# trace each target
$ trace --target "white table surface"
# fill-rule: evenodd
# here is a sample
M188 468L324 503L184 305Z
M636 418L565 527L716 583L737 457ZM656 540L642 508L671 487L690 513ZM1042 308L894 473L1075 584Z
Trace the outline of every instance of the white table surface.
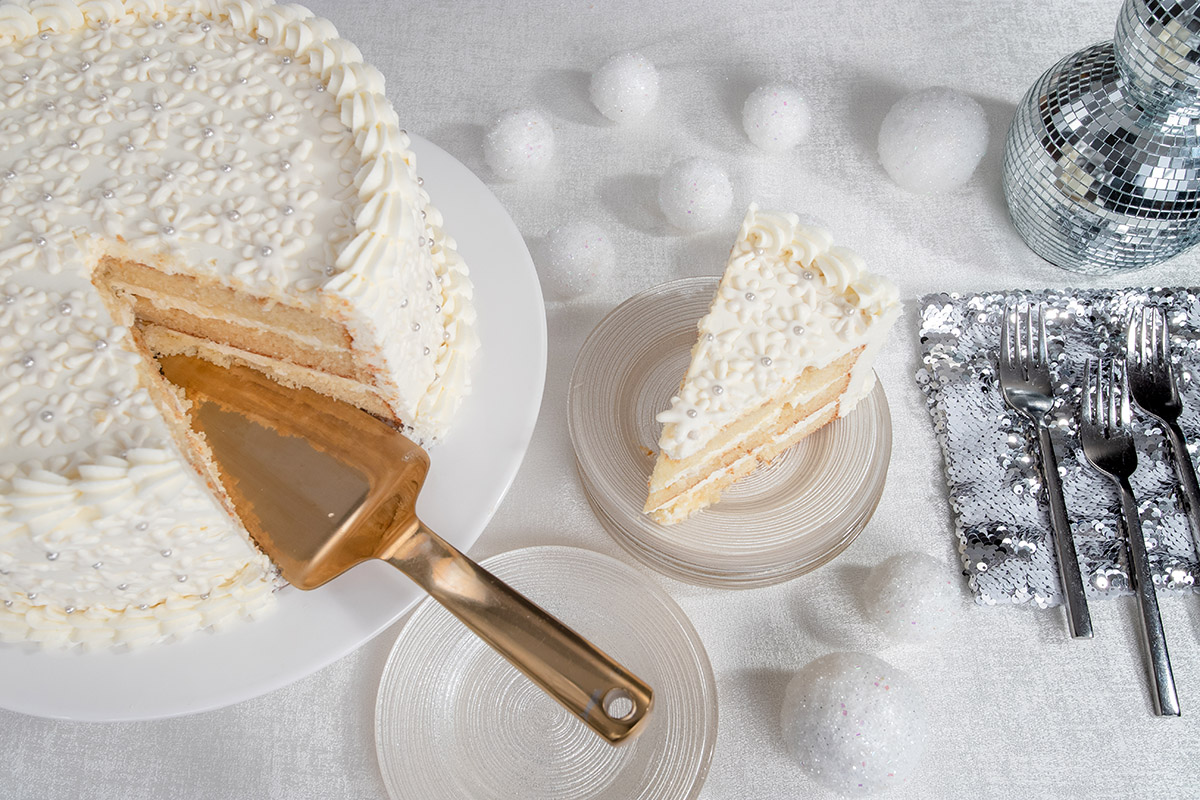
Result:
M512 490L471 554L478 559L527 544L569 544L627 558L596 522L584 499L565 425L569 374L582 340L605 313L629 295L670 278L719 273L744 206L751 201L815 216L899 284L907 308L877 369L893 409L894 445L889 481L875 520L841 557L814 573L772 588L738 592L703 589L655 576L690 616L709 652L721 697L719 736L703 798L829 797L791 762L782 746L777 713L787 680L803 663L834 650L870 651L917 676L928 694L931 729L926 754L913 781L890 797L1188 797L1200 788L1200 598L1165 600L1162 606L1184 718L1153 718L1131 602L1092 603L1097 639L1071 642L1060 610L974 607L962 582L960 622L941 643L926 646L889 644L862 619L856 589L868 568L898 551L925 550L957 571L956 545L937 446L923 396L912 377L920 362L914 298L933 290L1195 284L1200 257L1193 253L1125 278L1093 279L1052 268L1027 250L1006 219L999 179L1002 140L1016 103L1040 73L1069 52L1112 35L1119 1L957 3L952 0L814 0L808 3L598 2L327 2L310 2L381 69L404 124L443 147L490 183L536 253L541 237L558 223L589 219L605 227L616 247L617 263L603 284L585 298L548 303L549 365L539 424ZM374 693L396 629L297 684L220 711L150 723L90 724L49 721L0 711L0 796L28 798L384 797L374 746ZM932 85L947 85L976 96L988 113L993 141L971 183L950 195L916 196L894 187L876 161L875 140L884 113L904 93ZM737 198L726 224L709 233L685 236L669 229L655 207L657 179L673 159L701 155L727 166ZM481 157L483 132L498 112L518 105L542 108L556 128L557 157L544 178L514 185L492 181ZM588 76L609 54L640 49L662 73L660 105L642 124L616 128L589 106ZM803 87L815 112L811 136L792 153L768 156L755 150L741 131L740 106L753 87L781 79Z

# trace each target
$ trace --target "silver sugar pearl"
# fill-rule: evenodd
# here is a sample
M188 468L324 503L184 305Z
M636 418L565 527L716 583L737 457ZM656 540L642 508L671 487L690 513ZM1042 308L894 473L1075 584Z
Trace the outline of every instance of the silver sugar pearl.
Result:
M421 217L424 221L427 217L427 213L424 209L421 212Z
M765 251L760 247L755 247L753 252L757 256L761 256L763 255Z
M78 68L80 72L85 72L89 70L92 65L90 62L85 61L81 62Z
M96 562L92 564L92 569L99 569L103 566L103 562L99 561Z
M803 334L805 330L803 326L795 325L792 329L793 335L799 336Z
M198 67L194 64L189 64L187 68L188 72L193 74L198 71Z
M248 79L244 77L243 77L239 79L239 84L244 85L248 84Z
M423 350L423 354L427 356L428 356L431 352L429 347L424 347Z
M114 395L109 400L109 405L113 407L119 406L122 402L122 398Z
M172 171L167 171L163 173L162 179L166 181L172 181L175 179L175 175Z
M4 175L5 179L10 180L17 178L17 173L10 169L5 172Z
M58 310L59 314L66 316L69 316L73 312L73 308L70 304L66 302L59 303Z
M115 192L109 189L107 189L102 192L102 197L105 199L113 199L115 196Z
M294 208L289 205L285 205L281 210L285 216L291 216L294 212Z
M117 585L117 589L121 591L124 591L128 589L128 584L124 583Z
M42 202L52 202L53 198L52 194L48 193L43 193L42 198Z
M287 56L283 56L281 59L281 63L285 65L289 65L292 61L291 57Z
M233 168L231 164L226 163L222 164L220 168L222 172L227 173L232 172Z
M715 385L711 387L711 391L714 395L718 395L722 394L724 390L721 385Z
M202 134L203 138L211 138L215 135L215 131L211 127L207 127L202 130Z
M160 20L156 20L153 24L153 28L161 30L164 26L164 22Z
M710 342L714 341L715 337L712 333L707 333L705 336L705 340L709 342Z
M7 607L11 607L12 605L12 601L10 600L5 600L3 604Z
M28 593L27 597L30 602L32 602L36 600L37 596L38 596L36 592L32 592L34 593Z
M53 411L47 409L40 412L39 417L43 422L50 422L54 420L55 416Z
M200 600L205 600L209 599L210 595L211 594L207 592L200 595Z
M770 367L773 363L773 360L769 357L765 356L761 358L760 363L764 366Z
M229 221L237 221L242 217L239 211L235 209L227 212L226 217Z
M186 575L180 575L176 578L180 583L185 582L188 580L188 576Z
M164 107L161 103L155 102L152 105L152 110L156 112L162 111Z
M176 231L175 226L169 225L163 225L160 229L163 235L167 236L171 236L175 235Z
M282 160L279 165L279 167L282 171L286 171L290 169L292 165L291 165L290 161L286 160Z
M38 38L43 41L45 41L49 39L49 35L50 34L42 32L44 33L40 33Z
M77 140L72 140L68 142L68 148L74 150L79 149L79 144Z
M56 106L53 101L46 101L43 105L44 109L50 111L55 110Z
M450 331L447 330L443 332L443 340L445 341L449 341L451 337Z
M200 27L201 31L206 33L211 31L212 27L210 23L203 23Z
M102 103L107 103L110 97L105 93L99 95L98 100Z
M694 418L698 417L698 411L695 409L687 409L686 415L690 418Z
M138 607L139 610L148 610L149 606L146 604L140 604Z
M263 245L260 250L262 257L270 257L273 253L273 249L268 245Z
M56 561L59 556L59 552L48 552L46 555L47 560L52 561Z
M108 346L108 342L103 339L97 339L93 346L95 350L100 351L105 350Z
M34 243L39 247L45 247L48 243L46 238L42 236L38 236L34 238Z
M257 43L261 45L265 45L268 43L268 39L264 36L258 36L257 39Z
M149 526L148 522L143 522L136 523L135 528L136 530L142 532L148 530Z
M327 276L331 276L335 274L335 268L332 266L327 266L323 268L323 273Z
M694 440L698 438L698 432L694 430L687 432L687 438Z
M124 150L127 152L134 152L136 148L135 147L132 143L131 143L124 145Z
M408 306L409 302L407 298L406 298L402 300L400 304L400 308L404 308Z
M141 60L144 64L145 63L149 62L151 59L150 55L144 54L141 56Z
M745 299L752 302L756 299L756 295L752 292L745 292Z
M418 186L423 186L424 181L422 177L418 177L417 180Z
M324 92L327 88L322 84L319 83L314 86L315 91L318 92Z
M412 325L412 330L415 332L419 331L421 327L419 323L414 322Z
M428 290L432 290L433 286L432 281L427 281L426 288Z
M75 607L73 606L68 606L64 608L64 612L69 615L74 613L75 611Z
M168 548L161 551L160 554L163 557L170 557L172 554L172 550Z
M36 363L35 359L31 356L26 355L20 362L23 367L27 369L33 367Z
M803 278L806 280L812 280L815 276L813 272L807 270L802 273Z
M24 82L28 82L31 80L31 76L27 73L22 73L21 76L21 80Z
M272 121L274 120L276 115L272 112L268 112L265 116L265 120L268 121Z

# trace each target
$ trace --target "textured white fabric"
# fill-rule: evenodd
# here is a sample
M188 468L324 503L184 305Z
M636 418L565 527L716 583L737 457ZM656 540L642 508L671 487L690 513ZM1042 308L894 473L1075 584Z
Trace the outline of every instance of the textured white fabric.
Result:
M476 558L531 544L571 544L625 557L595 521L582 494L565 425L569 375L583 338L623 298L666 279L719 272L745 206L751 200L815 217L899 284L907 309L877 369L893 409L894 449L889 482L875 520L845 554L817 572L776 587L737 593L703 589L660 579L693 620L712 658L720 694L720 731L704 799L826 797L784 754L777 714L792 671L837 648L869 650L913 674L929 693L931 739L919 773L899 797L1180 797L1200 786L1200 641L1200 599L1163 601L1163 614L1185 717L1179 721L1153 718L1131 602L1093 605L1097 639L1071 642L1060 611L973 607L963 584L961 623L938 645L889 645L864 621L855 595L870 566L897 552L916 548L958 565L939 452L921 393L912 378L919 361L913 298L930 291L1049 286L1195 283L1200 256L1194 253L1124 279L1093 279L1059 271L1031 254L1008 223L999 182L1001 143L1015 104L1040 73L1064 55L1113 34L1119 1L977 3L929 0L773 2L488 2L397 3L313 1L313 10L330 18L382 71L402 120L486 178L481 141L489 123L506 107L541 107L555 126L557 158L546 175L532 183L491 184L535 251L546 231L565 222L588 219L607 228L618 255L612 274L589 296L548 306L551 351L541 418L516 484L472 553ZM376 690L394 630L293 687L221 711L152 723L101 725L46 721L0 711L0 748L6 766L0 796L49 798L382 797L372 722ZM915 196L894 187L876 161L875 134L891 103L910 90L947 85L974 95L987 111L993 139L976 177L952 195ZM735 188L735 206L724 228L695 236L668 231L656 209L657 178L672 161L695 154L725 164ZM638 125L615 127L590 106L586 92L591 71L615 52L641 50L661 70L660 104ZM741 129L741 105L754 87L792 81L807 94L814 115L810 135L795 152L772 156L753 149Z

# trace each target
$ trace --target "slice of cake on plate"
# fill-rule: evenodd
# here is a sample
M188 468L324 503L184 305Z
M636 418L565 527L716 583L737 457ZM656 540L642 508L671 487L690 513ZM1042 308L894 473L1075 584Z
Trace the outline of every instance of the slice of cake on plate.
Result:
M663 427L644 511L661 524L674 524L717 501L722 490L832 420L845 416L874 386L873 360L901 309L896 288L889 280L866 271L861 257L846 248L832 246L828 232L800 223L796 215L761 211L751 205L707 315L698 323L699 335L679 391L657 418Z

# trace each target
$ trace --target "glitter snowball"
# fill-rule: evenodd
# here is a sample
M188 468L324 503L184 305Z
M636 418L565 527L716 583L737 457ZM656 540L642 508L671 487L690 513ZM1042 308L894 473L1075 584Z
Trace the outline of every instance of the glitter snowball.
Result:
M914 771L924 750L927 729L924 696L911 677L879 658L861 653L834 653L816 659L800 670L787 687L781 714L782 730L785 742L805 773L817 782L844 796L861 796L902 786Z
M539 172L550 162L554 153L554 136L552 128L544 116L536 110L526 109L505 111L496 121L486 135L484 147L485 161L499 178L507 180L517 180Z
M614 252L611 242L603 229L590 221L560 225L547 233L543 247L544 264L540 274L543 285L551 296L561 299L568 299L585 293L593 287L597 277L610 272L614 261Z
M952 578L955 573L944 564L923 552L905 552L889 558L875 567L863 584L863 604L868 618L887 634L897 639L913 641L926 641L941 635L951 627L957 606Z
M750 94L743 107L743 127L750 140L761 149L772 152L787 150L801 141L807 133L810 125L810 111L804 98L795 87L784 85L768 85L760 87Z
M607 118L616 122L632 121L643 118L656 104L659 90L658 74L653 64L639 53L624 53L612 57L593 74L590 84L590 97L596 108Z
M881 164L895 182L908 191L923 194L949 190L962 185L970 178L987 148L988 128L986 116L980 104L969 96L946 87L932 87L910 94L898 101L886 115L879 132L878 151Z
M733 190L725 171L715 164L700 158L688 158L672 164L661 178L659 189L659 201L661 209L669 222L676 227L691 231L697 231L710 228L725 218L732 206Z

